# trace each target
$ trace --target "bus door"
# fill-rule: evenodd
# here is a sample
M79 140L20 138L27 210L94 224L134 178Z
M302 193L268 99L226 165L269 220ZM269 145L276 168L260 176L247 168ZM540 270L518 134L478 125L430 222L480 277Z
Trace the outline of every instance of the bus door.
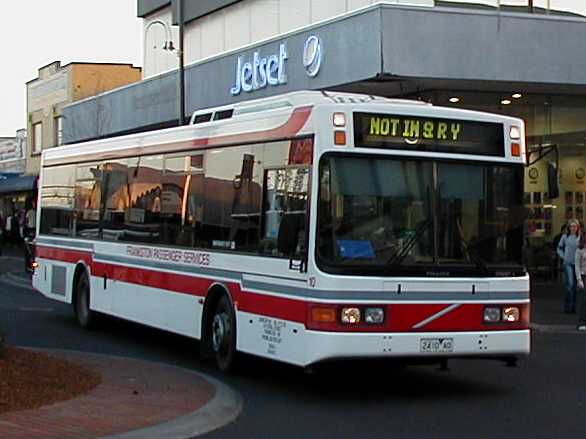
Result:
M287 260L287 271L291 273L305 273L307 269L307 260L309 212L308 206L310 178L310 167L303 165L290 165L287 166L265 169L265 183L263 215L262 241L265 252Z

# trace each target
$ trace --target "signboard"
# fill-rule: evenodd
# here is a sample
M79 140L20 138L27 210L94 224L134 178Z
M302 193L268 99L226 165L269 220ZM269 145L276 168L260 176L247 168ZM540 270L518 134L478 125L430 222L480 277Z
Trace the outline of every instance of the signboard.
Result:
M238 56L235 70L234 83L230 90L231 96L237 96L243 92L250 93L271 86L277 86L287 84L287 63L289 59L289 54L286 41L279 44L278 53L263 53L259 50L254 51L248 58L244 56ZM294 54L294 62L302 62L306 74L312 78L317 76L322 65L323 47L321 39L316 35L310 35L305 42L302 53ZM301 60L296 58L301 54Z
M360 147L394 149L483 155L504 156L504 128L502 124L485 122L432 118L403 115L364 113L355 112L354 117L355 146Z

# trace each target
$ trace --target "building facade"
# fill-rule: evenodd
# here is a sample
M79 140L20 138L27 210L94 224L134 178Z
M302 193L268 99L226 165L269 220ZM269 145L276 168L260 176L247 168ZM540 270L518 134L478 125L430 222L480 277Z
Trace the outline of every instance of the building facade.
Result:
M185 101L187 116L198 109L304 89L347 91L424 100L437 105L462 107L522 117L526 122L530 152L526 176L527 238L531 251L530 264L538 265L541 259L551 262L553 237L570 217L586 220L586 59L583 42L586 38L586 3L549 0L478 0L474 2L421 0L284 0L196 1L184 0ZM169 39L177 47L176 2L160 0L138 0L138 15L144 19L145 57L145 80L99 97L65 107L64 140L68 143L177 125L179 118L178 70L169 47ZM112 116L104 123L98 123L100 110ZM560 182L557 188L552 187L552 174ZM272 72L265 70L271 62Z
M14 212L24 208L25 203L28 197L32 196L36 182L36 177L23 177L22 175L25 169L27 135L25 128L17 131L15 137L4 138L0 138L0 216L4 219Z
M22 129L17 131L15 137L0 137L0 172L4 173L9 172L20 173L24 172L25 166L26 142L26 129Z
M57 61L39 69L38 77L26 83L27 103L27 121L28 143L26 170L27 175L38 175L41 150L56 146L63 144L63 128L64 118L62 112L64 107L68 104L141 80L141 68L126 64L71 63L63 66ZM100 114L95 123L99 125L108 115Z

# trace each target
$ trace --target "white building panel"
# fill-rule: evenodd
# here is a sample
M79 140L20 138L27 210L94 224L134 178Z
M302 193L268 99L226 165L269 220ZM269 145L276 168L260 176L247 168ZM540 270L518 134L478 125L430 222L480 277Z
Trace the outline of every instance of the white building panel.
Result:
M185 25L184 36L185 37L184 44L184 61L186 65L196 62L202 58L202 26L201 21L195 20Z
M202 51L201 55L202 59L216 55L224 51L225 43L224 45L225 35L225 17L223 13L217 13L201 18L201 47Z
M358 9L364 7L374 4L374 0L347 0L347 7L348 11L353 11Z
M314 23L320 21L342 14L346 12L346 0L311 0L311 22Z
M311 0L298 0L294 1L290 0L280 0L279 7L279 23L280 33L284 33L306 26L310 24L310 20Z
M275 36L279 34L279 0L250 0L251 32L251 42L256 42Z
M251 19L250 15L251 11L248 2L240 2L226 8L225 11L225 50L229 51L236 48L249 44L251 40Z

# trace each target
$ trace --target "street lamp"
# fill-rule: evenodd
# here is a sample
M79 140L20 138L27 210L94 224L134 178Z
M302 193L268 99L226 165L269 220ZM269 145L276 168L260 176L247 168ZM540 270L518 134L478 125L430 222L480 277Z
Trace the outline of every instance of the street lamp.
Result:
M148 31L151 27L155 25L159 25L163 27L165 34L165 40L163 50L171 51L175 50L171 36L171 31L168 25L163 21L158 19L154 20L147 25L144 32L144 39L143 52L146 57L146 43Z

